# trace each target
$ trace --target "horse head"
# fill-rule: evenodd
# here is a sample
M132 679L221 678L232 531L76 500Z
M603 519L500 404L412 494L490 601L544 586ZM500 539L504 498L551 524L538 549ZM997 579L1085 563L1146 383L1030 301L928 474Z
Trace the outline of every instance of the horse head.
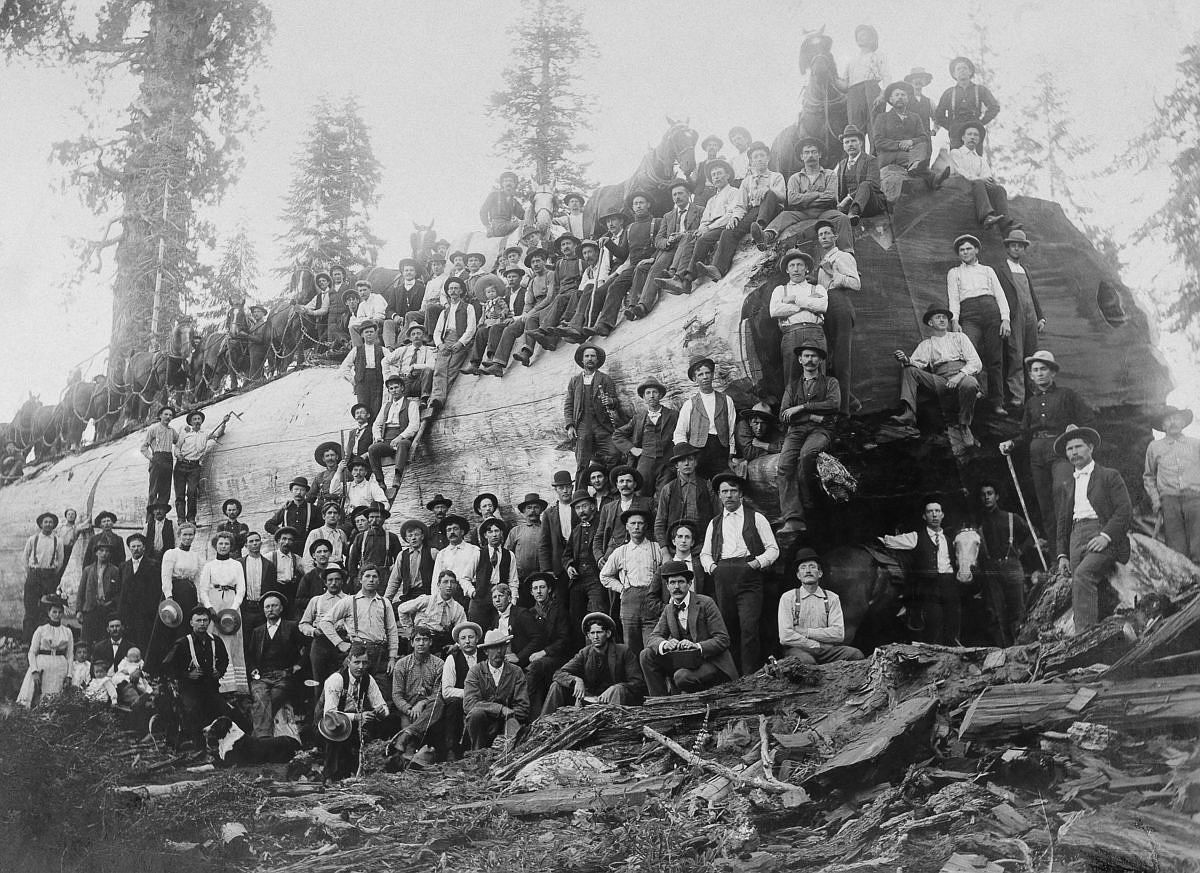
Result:
M677 121L667 116L668 128L655 152L660 164L661 169L665 175L671 175L676 164L689 177L696 167L695 148L699 139L698 132L690 127L689 120Z
M980 531L972 527L964 527L956 535L953 541L957 566L957 578L959 582L966 583L973 581L974 571L977 567L982 546L982 537Z
M436 244L437 234L434 228L435 218L424 226L413 221L414 232L410 235L410 245L413 259L421 263Z
M548 188L539 188L533 192L527 212L527 223L534 226L544 234L549 230L553 220L559 209L559 197L552 187Z
M826 35L824 25L818 29L809 31L804 31L799 53L799 65L802 72L807 72L819 55L830 54L832 47L832 38Z

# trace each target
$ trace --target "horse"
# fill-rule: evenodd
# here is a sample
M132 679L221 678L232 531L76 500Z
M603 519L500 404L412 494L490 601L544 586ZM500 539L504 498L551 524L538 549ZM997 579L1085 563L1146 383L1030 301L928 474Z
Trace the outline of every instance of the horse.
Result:
M411 257L419 264L418 278L428 278L428 261L437 243L437 233L434 228L435 220L431 220L427 225L421 225L413 222L414 231L410 236Z
M28 450L33 444L33 437L34 421L37 411L42 405L39 397L31 392L28 398L18 409L11 424L11 438L21 449Z
M31 435L35 461L42 461L58 453L62 443L62 432L64 420L64 409L58 404L46 406L40 406L34 411Z
M220 393L225 377L231 376L229 335L226 331L214 329L207 332L201 337L198 347L191 360L191 381L194 399L197 403L209 400L216 394Z
M96 382L82 382L80 371L76 369L71 372L60 400L62 428L61 435L68 451L77 449L81 445L82 436L91 417L92 400L96 387Z
M316 274L311 268L301 266L294 269L289 280L289 291L291 302L305 311L306 305L317 295ZM300 322L301 339L296 358L297 364L303 364L305 351L324 350L326 343L319 335L316 319L302 311Z
M188 390L191 373L191 362L197 340L195 320L190 316L185 315L177 319L172 328L168 341L166 386L168 394L180 405L184 405L185 395Z
M168 356L161 351L154 351L137 351L130 354L124 366L122 389L127 392L125 407L125 413L128 420L142 425L149 417L152 403L165 403L167 388Z
M104 373L94 377L89 407L87 415L95 424L94 441L99 442L106 440L111 436L125 400L121 392Z
M800 61L801 72L810 74L801 96L801 108L796 123L786 128L777 136L772 145L770 165L787 179L801 168L802 164L795 152L796 143L805 138L814 138L821 142L822 166L832 169L844 156L841 141L842 134L848 123L848 114L845 94L837 83L837 65L831 52L832 40L825 36L822 29L807 34L801 46Z
M650 195L652 215L663 216L671 207L669 186L676 175L676 165L685 177L690 177L696 169L695 148L699 137L697 132L689 126L687 121L678 122L667 116L668 128L657 147L649 150L636 171L623 183L605 185L598 188L586 203L584 224L594 239L605 232L599 225L599 217L625 208L627 199L632 192L640 190Z
M265 341L265 365L273 375L279 375L287 371L293 359L297 364L303 363L303 351L302 346L305 341L303 322L306 311L305 307L289 301L277 301L271 304L263 326L263 334Z

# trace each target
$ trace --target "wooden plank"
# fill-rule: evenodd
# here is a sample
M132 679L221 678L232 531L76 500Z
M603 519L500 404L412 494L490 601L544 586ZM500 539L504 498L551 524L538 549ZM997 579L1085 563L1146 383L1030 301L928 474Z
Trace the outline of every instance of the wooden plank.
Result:
M1194 644L1195 634L1191 633L1200 623L1200 596L1196 596L1185 608L1158 623L1127 652L1111 666L1105 675L1114 678L1137 675L1147 668L1147 662L1159 655L1173 654L1170 648L1177 643Z
M814 773L804 784L828 788L835 785L863 784L869 780L879 781L904 770L918 753L928 749L931 729L938 704L937 697L916 697L904 701L875 721L865 726L859 736Z
M645 779L633 783L577 788L556 788L494 798L450 807L450 813L495 808L516 816L550 815L584 809L602 809L628 805L635 806L651 797L665 795L682 785L686 778L685 774L674 773Z
M1068 858L1080 858L1090 863L1094 869L1127 871L1131 873L1195 873L1200 870L1200 824L1185 816L1157 807L1132 810L1115 807L1109 807L1071 819L1058 830L1057 849Z

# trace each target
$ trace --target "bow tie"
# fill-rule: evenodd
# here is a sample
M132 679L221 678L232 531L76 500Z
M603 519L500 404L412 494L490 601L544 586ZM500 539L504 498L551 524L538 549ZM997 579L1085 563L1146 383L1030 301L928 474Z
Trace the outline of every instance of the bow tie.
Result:
M682 614L686 611L687 607L686 602L682 602L677 604L673 604L677 614Z
M1086 477L1090 475L1090 471L1078 470L1074 470L1073 475L1074 479L1078 480Z

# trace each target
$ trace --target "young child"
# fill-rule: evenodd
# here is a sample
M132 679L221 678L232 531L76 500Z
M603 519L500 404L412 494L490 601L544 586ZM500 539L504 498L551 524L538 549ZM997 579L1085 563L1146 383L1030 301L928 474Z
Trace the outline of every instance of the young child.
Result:
M500 342L506 327L514 321L507 294L502 294L499 285L490 282L484 289L485 298L482 308L482 318L474 340L474 344L469 362L461 371L467 374L478 374L483 361L492 359ZM504 291L509 292L513 287L511 275L507 270L505 274L507 284Z
M116 704L118 699L115 683L108 673L111 666L106 660L98 659L90 664L91 671L89 680L83 687L84 696L89 700L99 702L104 702L111 706Z
M132 706L139 702L144 695L152 694L152 688L144 677L143 670L144 665L140 651L137 647L133 647L128 650L124 659L115 667L112 680L117 692L118 698L123 705Z
M81 689L85 688L92 676L92 667L89 657L89 647L82 643L77 643L74 649L74 659L69 672L67 684Z

